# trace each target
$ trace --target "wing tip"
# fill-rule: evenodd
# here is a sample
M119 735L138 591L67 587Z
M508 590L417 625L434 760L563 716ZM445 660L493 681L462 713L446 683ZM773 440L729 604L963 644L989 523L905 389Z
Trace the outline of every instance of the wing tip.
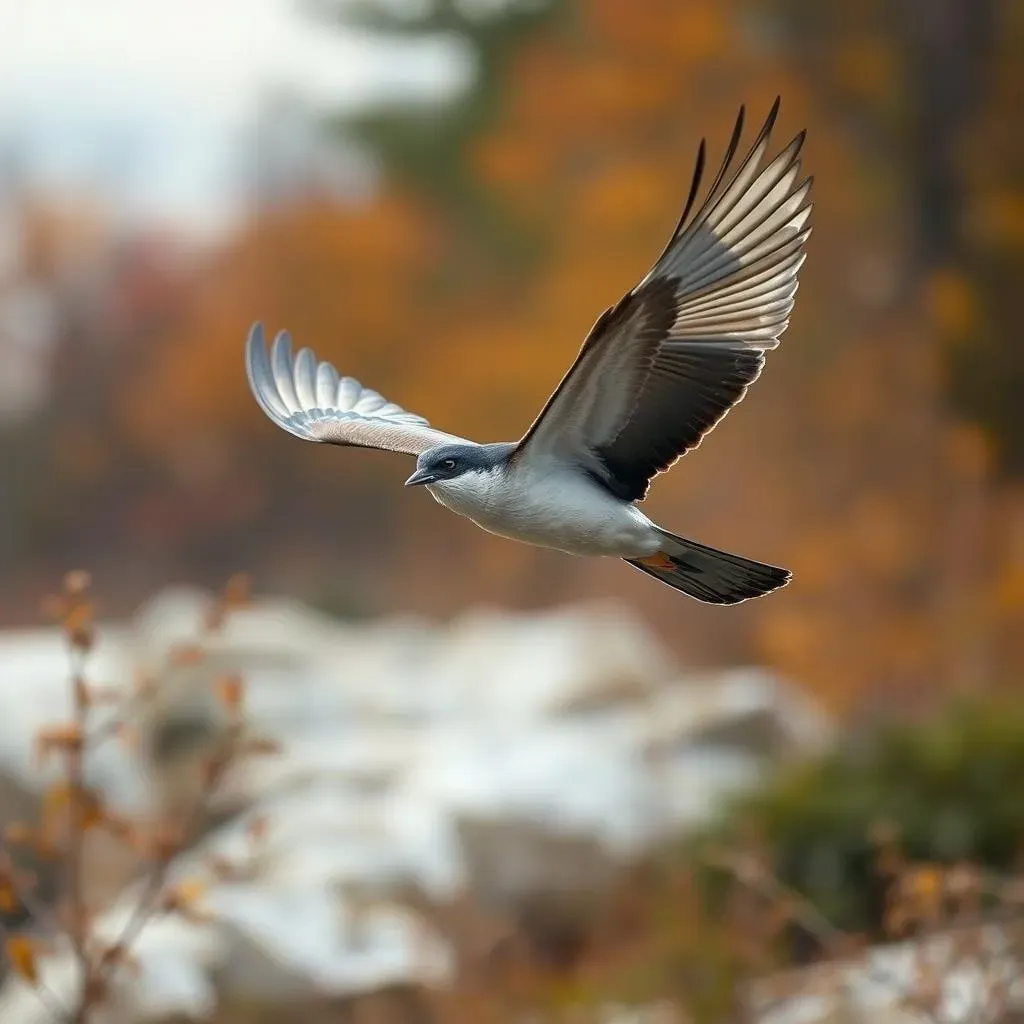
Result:
M259 321L254 321L249 330L245 347L245 359L247 371L251 385L255 386L254 372L261 356L265 357L266 350L263 324Z
M684 208L666 248L670 246L673 239L684 229L686 222L698 195L706 163L707 146L706 138L702 137L699 143L695 165L688 196Z
M246 367L249 372L250 381L252 381L252 374L258 353L265 350L265 343L263 327L261 321L255 321L250 327L247 337L245 348Z
M316 440L295 419L298 410L291 407L288 395L282 393L282 386L292 387L290 349L290 337L286 331L278 331L269 352L266 343L266 335L262 322L256 320L250 328L245 349L246 372L251 392L263 412L275 425L304 440Z
M742 134L742 131L745 123L746 113L746 104L741 102L734 127L733 135L738 139Z

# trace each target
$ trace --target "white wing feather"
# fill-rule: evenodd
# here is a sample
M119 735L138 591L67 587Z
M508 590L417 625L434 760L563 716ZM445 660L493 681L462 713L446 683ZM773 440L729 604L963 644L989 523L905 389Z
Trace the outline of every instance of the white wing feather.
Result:
M462 438L431 428L426 418L407 411L350 377L341 377L330 362L318 361L311 349L303 348L293 358L290 335L283 331L278 333L268 355L262 325L258 323L251 328L246 348L246 365L251 391L266 415L281 428L302 440L392 451L415 456L441 443L468 443Z

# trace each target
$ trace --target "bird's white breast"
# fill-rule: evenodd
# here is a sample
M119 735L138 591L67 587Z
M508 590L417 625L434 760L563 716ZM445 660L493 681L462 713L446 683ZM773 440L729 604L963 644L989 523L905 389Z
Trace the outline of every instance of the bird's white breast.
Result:
M468 518L487 531L508 538L580 555L613 555L623 557L639 557L652 554L658 549L658 539L652 524L638 509L617 499L581 473L557 465L539 470L524 464L489 472L470 472L451 480L428 485L428 489L440 504Z

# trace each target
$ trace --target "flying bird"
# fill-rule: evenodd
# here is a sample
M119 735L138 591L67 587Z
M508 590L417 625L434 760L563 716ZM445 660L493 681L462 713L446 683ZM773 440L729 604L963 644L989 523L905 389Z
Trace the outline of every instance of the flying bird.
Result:
M278 426L307 441L392 451L416 457L416 468L405 485L424 485L438 502L496 535L577 555L617 557L701 602L729 605L772 592L790 581L790 571L696 543L662 529L638 508L653 478L699 445L704 437L745 394L788 325L809 230L811 178L801 179L800 159L803 131L768 162L770 136L780 107L778 98L750 149L737 161L745 114L741 108L721 167L698 205L705 162L705 142L700 143L687 203L669 242L643 281L597 318L574 362L523 437L516 442L480 444L433 428L426 421L338 372L305 347L293 358L289 334L280 331L268 353L260 323L250 331L246 352L248 381L261 408Z

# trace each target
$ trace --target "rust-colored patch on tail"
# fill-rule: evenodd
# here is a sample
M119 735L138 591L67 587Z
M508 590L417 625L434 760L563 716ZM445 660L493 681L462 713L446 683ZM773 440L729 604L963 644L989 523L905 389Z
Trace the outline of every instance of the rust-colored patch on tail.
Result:
M676 564L663 552L656 552L655 554L643 558L635 559L638 563L652 569L668 570L672 570L676 568Z

